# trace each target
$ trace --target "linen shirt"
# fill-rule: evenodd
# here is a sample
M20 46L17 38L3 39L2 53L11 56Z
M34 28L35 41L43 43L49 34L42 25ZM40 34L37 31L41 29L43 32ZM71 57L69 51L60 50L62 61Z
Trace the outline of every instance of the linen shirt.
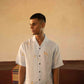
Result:
M16 63L18 64L26 67L26 71L25 82L24 84L53 84L53 82L52 69L58 68L59 67L63 65L63 62L61 57L60 54L59 48L57 44L47 38L45 34L45 37L41 45L39 47L39 45L35 37L36 36L34 36L28 40L24 42L22 42L19 48L18 53L16 59Z

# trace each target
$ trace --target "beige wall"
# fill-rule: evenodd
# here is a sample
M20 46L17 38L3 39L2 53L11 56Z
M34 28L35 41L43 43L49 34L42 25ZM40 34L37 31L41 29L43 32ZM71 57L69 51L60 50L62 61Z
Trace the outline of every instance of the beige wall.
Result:
M40 12L44 14L46 16L47 20L46 27L45 26L45 31L47 35L47 37L54 41L59 45L62 58L65 60L84 60L84 0L0 0L0 61L15 61L18 49L21 42L26 40L32 36L29 26L29 18L33 13Z

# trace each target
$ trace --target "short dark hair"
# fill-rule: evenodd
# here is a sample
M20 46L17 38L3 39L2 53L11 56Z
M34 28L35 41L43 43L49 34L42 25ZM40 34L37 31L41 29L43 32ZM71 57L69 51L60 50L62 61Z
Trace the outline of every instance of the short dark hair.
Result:
M36 19L41 20L45 22L46 24L46 18L43 14L39 13L37 13L33 14L30 18L31 19L35 19L38 18Z

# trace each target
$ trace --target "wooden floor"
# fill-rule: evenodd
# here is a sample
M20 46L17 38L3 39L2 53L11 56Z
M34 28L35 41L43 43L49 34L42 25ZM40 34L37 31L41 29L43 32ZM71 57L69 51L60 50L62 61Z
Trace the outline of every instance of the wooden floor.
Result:
M64 64L64 66L60 67L59 76L59 80L60 84L84 84L84 61L83 60L81 61L76 61L78 60L74 61L70 61L72 60L66 61L65 59ZM18 70L19 66L14 63L16 62L13 61L11 62L0 62L0 84L18 84Z

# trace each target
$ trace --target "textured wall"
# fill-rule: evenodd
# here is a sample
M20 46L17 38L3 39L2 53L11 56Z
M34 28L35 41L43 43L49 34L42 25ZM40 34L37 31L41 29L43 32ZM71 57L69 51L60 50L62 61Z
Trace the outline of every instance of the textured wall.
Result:
M40 12L44 14L46 16L47 20L46 27L45 26L45 31L47 35L47 37L54 41L59 45L61 54L63 59L66 60L84 60L84 32L84 0L35 0L0 0L0 61L14 61L16 58L17 53L19 46L21 42L26 40L32 36L31 33L29 26L29 18L33 13Z

